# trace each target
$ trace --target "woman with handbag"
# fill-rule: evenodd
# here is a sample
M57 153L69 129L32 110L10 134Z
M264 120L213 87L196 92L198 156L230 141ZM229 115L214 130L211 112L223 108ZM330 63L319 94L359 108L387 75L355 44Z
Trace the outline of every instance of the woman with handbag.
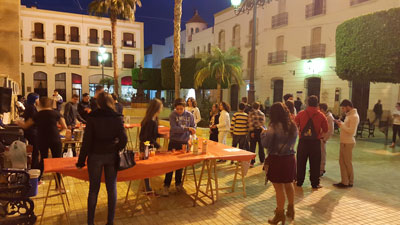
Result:
M270 110L270 123L268 129L263 131L261 138L263 146L268 149L268 156L265 162L264 168L268 168L267 175L267 179L272 182L276 193L277 208L276 209L274 218L267 221L271 224L276 224L280 222L285 223L286 217L293 219L295 214L294 209L294 191L293 182L296 176L296 166L294 146L295 145L298 133L297 128L294 122L291 118L289 110L284 103L277 103L273 104ZM289 203L285 217L284 209L285 203L285 192Z
M147 109L145 116L141 122L141 128L139 136L140 142L140 151L143 152L145 147L145 142L148 142L147 141L157 149L161 148L160 147L160 146L157 142L157 138L161 137L162 136L158 131L158 117L162 111L163 109L163 105L161 101L157 99L154 99L150 101L149 106ZM145 182L146 192L151 192L152 190L150 186L150 184L149 179L145 179Z
M87 158L90 185L88 199L88 216L87 221L89 225L94 224L94 219L97 200L103 169L104 171L105 179L108 196L108 225L113 224L117 195L116 183L117 181L117 172L119 161L119 151L125 147L127 142L127 138L123 124L122 115L116 112L114 101L110 94L103 92L97 96L97 104L99 109L91 113L86 126L84 133L83 141L78 162L76 166L80 168L84 167Z

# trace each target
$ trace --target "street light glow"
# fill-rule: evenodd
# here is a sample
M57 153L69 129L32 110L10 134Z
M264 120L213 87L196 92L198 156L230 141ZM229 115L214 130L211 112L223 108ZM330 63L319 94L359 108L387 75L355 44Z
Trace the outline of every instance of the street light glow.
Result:
M241 3L241 0L231 0L231 2L232 6L237 7L239 7Z
M98 60L100 63L104 60L103 59L102 55L98 55Z
M105 52L102 56L103 60L106 61L107 60L109 55L106 53Z
M99 49L100 54L102 54L102 55L106 52L106 48L102 46L100 46Z

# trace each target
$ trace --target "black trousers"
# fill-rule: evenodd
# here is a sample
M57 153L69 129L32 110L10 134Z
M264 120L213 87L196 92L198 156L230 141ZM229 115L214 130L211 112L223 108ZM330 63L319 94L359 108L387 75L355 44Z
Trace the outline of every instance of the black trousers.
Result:
M398 134L400 138L400 125L393 125L393 135L392 142L395 143L396 143L396 137Z
M28 144L33 146L32 157L32 161L31 168L34 169L40 169L39 162L39 150L37 144L37 139L36 135L32 134L25 134L25 137L28 141L30 143Z
M182 175L183 169L179 169L175 171L175 185L177 186L181 184L182 182ZM165 175L164 183L164 187L170 187L172 181L173 171L171 171ZM178 143L171 141L170 143L169 141L168 150L170 151L174 149L179 150L181 150L183 145L182 143Z
M248 150L249 148L247 138L247 134L245 135L233 135L232 146L236 148L238 145L240 149L244 150Z
M62 154L61 151L62 147L62 143L60 141L52 142L47 142L49 141L38 140L37 144L40 152L40 169L41 172L40 175L41 178L44 170L44 159L47 158L48 158L48 152L49 148L51 150L52 158L61 158ZM60 176L61 175L57 174L58 179L60 180Z
M218 142L218 129L210 129L211 132L210 135L209 139L212 141Z
M261 142L261 137L260 137L262 130L263 129L256 129L251 132L250 133L250 151L254 153L255 153L256 147L258 142L259 155L259 159L261 163L263 163L265 159L265 154L264 149ZM255 159L254 159L250 162L253 164L255 163ZM251 137L254 132L254 137L255 138Z
M314 187L318 186L320 182L320 174L321 152L321 140L306 140L300 139L299 141L297 153L297 185L299 186L303 184L305 177L307 160L309 160L310 168L310 177L311 185Z

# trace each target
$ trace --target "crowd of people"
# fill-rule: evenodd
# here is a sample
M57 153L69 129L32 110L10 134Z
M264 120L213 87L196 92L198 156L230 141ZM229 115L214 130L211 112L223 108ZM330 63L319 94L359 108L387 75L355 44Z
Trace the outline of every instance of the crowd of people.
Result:
M275 215L268 223L277 224L295 216L294 197L294 187L302 187L306 176L307 161L309 161L309 178L313 189L321 188L320 179L325 173L327 145L333 134L335 125L340 128L340 146L339 161L341 176L341 181L332 185L339 188L351 188L354 184L354 175L352 163L352 151L355 145L355 137L360 118L351 101L343 100L340 105L342 113L346 116L343 121L335 119L325 103L320 103L318 97L310 95L304 105L298 97L295 101L292 94L286 94L283 102L270 103L268 98L263 111L259 102L249 104L246 97L243 97L235 114L230 114L230 105L225 102L214 104L210 110L209 139L226 145L228 136L232 135L232 146L255 153L258 145L258 160L266 172L267 180L272 183L276 193L276 206ZM62 153L71 147L76 157L75 146L65 146L63 150L59 130L73 130L78 122L86 124L82 145L76 167L83 168L87 163L90 183L88 199L88 224L93 224L102 171L104 172L108 197L108 224L112 224L114 219L117 192L116 187L118 152L126 147L127 137L124 127L123 107L118 101L117 96L106 93L102 86L97 86L94 98L85 93L79 103L79 95L75 95L62 107L63 100L56 90L51 98L41 97L34 93L29 94L25 103L20 106L24 120L17 123L25 130L25 137L33 147L32 168L38 168L43 174L43 160L48 157L49 148L53 158L62 157ZM192 137L196 135L197 126L201 119L200 111L194 98L183 99L179 98L174 101L174 108L169 117L170 129L168 150L172 151L187 148ZM154 148L160 149L156 139L163 136L158 132L159 117L164 105L161 100L155 99L150 101L145 116L141 122L140 141L140 151L144 151L145 143L149 142ZM393 129L393 144L400 133L400 103L396 105L397 111L393 113L394 122ZM173 175L173 171L166 174L161 195L169 196ZM175 171L175 187L178 192L183 191L182 178L182 168ZM145 188L147 192L153 192L149 179L145 179ZM255 166L256 158L249 163L251 168ZM378 105L376 112L378 122L380 119ZM286 214L284 206L287 198L288 204ZM269 118L268 125L266 117L267 112Z

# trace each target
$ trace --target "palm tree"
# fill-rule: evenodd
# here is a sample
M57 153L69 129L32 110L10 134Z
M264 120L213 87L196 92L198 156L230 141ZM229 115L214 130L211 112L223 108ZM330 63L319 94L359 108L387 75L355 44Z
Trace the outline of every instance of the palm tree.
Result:
M117 19L125 19L134 21L135 17L136 5L141 6L141 0L93 0L89 5L89 13L93 15L100 16L108 16L111 22L112 38L113 53L114 81L114 93L118 95L119 93L118 73L117 54L117 48L116 31Z
M182 7L182 1L184 0L175 0L174 15L174 61L173 65L174 71L175 77L174 75L175 81L175 99L179 98L180 96L180 83L181 79L180 74L180 42L181 36L180 38L181 27Z
M196 64L195 84L195 88L201 87L204 81L209 78L217 80L217 101L220 102L221 100L221 85L227 82L229 87L232 83L240 85L244 84L242 77L242 58L237 49L236 48L232 48L225 52L221 51L222 50L215 46L210 54L203 55L200 61Z

